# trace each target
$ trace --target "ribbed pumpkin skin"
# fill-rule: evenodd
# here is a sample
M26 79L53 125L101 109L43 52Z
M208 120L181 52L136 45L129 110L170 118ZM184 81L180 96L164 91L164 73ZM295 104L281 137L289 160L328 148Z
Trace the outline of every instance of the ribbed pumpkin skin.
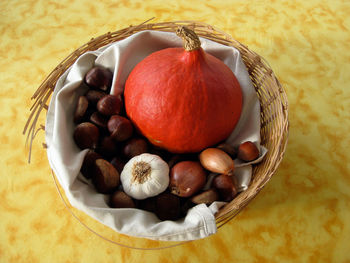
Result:
M192 51L186 51L182 48L168 48L153 53L137 64L128 77L125 86L124 94L126 113L135 126L151 143L174 153L198 152L227 138L233 130L239 119L242 107L242 92L239 84L233 73L222 61L207 53L202 48Z

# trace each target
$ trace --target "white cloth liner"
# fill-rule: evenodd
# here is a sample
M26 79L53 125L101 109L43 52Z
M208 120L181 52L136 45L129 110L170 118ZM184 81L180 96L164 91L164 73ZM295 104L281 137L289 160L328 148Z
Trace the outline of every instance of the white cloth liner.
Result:
M46 127L46 138L48 159L51 167L55 173L71 205L118 232L131 236L147 238L157 240L180 241L200 239L216 233L217 229L214 215L225 202L216 202L208 207L202 204L190 209L186 217L175 222L171 221L161 221L152 213L137 209L113 209L108 207L106 195L97 193L91 184L80 175L80 169L86 150L81 151L75 144L72 136L75 125L73 121L73 114L78 97L86 91L79 87L87 71L96 64L109 68L114 73L113 86L117 90L121 91L128 75L135 65L149 54L153 52L167 47L182 46L182 41L175 34L155 31L142 31L118 42L110 44L96 51L84 53L59 79L54 90L47 114ZM235 74L243 90L243 110L239 123L227 141L235 146L244 141L251 140L260 146L260 107L258 99L245 66L242 61L239 51L232 47L225 46L201 37L202 48L223 61ZM241 192L247 188L251 179L251 164L240 164L235 160L237 167L236 174ZM266 149L261 147L261 158L265 155Z

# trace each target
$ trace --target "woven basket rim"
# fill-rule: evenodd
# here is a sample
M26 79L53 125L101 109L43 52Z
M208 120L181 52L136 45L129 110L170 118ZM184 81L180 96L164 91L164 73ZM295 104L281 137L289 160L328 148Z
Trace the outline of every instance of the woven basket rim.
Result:
M256 196L271 178L275 172L283 158L287 144L289 127L288 114L288 102L286 93L266 60L243 44L236 40L226 33L206 23L191 20L151 23L148 20L138 25L128 27L114 32L110 32L94 38L74 51L59 63L51 73L46 78L35 92L31 98L34 102L30 109L30 114L24 128L23 133L27 135L26 146L29 147L29 161L30 163L32 145L36 135L41 130L45 130L45 126L38 123L39 116L43 111L48 109L48 103L55 86L58 79L76 60L80 55L88 51L97 49L107 44L121 40L135 33L147 30L152 30L170 32L174 32L178 26L185 25L192 29L200 36L224 45L236 47L240 52L252 80L252 74L258 74L261 78L253 80L256 91L259 96L259 101L262 96L271 96L270 101L268 100L261 104L261 108L274 106L275 112L270 116L271 120L261 123L262 129L269 126L272 122L277 121L278 129L274 130L273 137L275 142L272 147L267 147L270 155L273 150L273 160L268 160L264 159L261 164L255 165L253 173L254 178L258 166L263 165L267 170L258 186L251 191L247 190L241 193L232 201L219 210L215 216L218 229L234 217ZM266 83L272 86L272 90L260 90L260 87L265 87Z

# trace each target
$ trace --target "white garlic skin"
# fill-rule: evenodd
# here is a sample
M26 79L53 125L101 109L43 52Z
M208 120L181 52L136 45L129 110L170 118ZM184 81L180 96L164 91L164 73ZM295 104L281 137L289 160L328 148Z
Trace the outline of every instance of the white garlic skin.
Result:
M123 169L120 177L123 188L126 194L136 199L140 200L155 196L165 191L169 184L169 168L168 164L157 155L146 153L139 155L134 157L127 162ZM139 162L144 162L150 165L151 171L149 176L145 182L141 183L133 180L133 171L134 165Z

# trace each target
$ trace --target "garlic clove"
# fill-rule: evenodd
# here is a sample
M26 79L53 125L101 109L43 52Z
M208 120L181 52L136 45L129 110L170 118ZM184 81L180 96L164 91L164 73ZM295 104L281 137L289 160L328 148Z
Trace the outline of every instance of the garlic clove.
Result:
M200 162L204 168L212 172L217 173L231 175L229 176L233 175L234 167L234 163L231 157L225 152L219 149L215 148L208 148L201 152L199 156Z
M125 165L121 174L121 182L123 186L125 193L134 198L140 200L150 197L155 196L165 191L169 184L169 168L166 162L159 157L159 156L147 153L145 153L136 156L129 160Z

